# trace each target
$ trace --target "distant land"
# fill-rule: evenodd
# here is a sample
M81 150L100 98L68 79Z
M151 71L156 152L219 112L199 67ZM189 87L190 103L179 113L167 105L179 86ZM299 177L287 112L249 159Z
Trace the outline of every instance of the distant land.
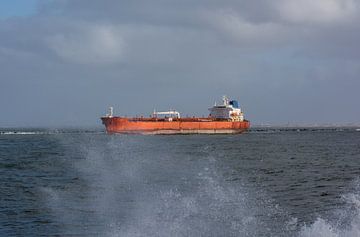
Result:
M356 127L360 127L360 123L314 123L297 123L277 124L272 124L262 123L260 124L252 124L251 127L256 128L278 127L279 128L304 128L302 127L309 128L333 128L335 127L342 128L346 127L351 128Z

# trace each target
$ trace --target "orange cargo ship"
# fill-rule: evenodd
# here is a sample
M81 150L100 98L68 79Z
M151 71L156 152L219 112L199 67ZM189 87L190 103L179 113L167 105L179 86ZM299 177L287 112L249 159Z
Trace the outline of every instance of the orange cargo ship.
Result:
M162 112L153 112L152 116L147 118L139 117L130 118L113 116L113 110L110 106L110 113L103 117L101 117L102 123L105 125L107 133L145 134L234 134L246 131L250 126L250 122L244 119L244 115L236 100L230 100L224 95L222 105L215 105L209 109L210 113L208 117L201 118L197 117L187 118L181 118L179 112L173 110Z

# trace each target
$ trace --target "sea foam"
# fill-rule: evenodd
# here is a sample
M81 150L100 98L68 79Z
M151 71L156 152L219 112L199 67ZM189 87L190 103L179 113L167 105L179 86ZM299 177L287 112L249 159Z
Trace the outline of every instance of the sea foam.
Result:
M40 134L44 134L43 132L29 131L30 132L25 131L27 132L23 131L0 131L0 135L31 135Z
M345 195L342 197L346 204L346 207L336 211L331 219L327 220L322 218L318 218L312 225L302 227L299 234L299 237L360 237L360 186L358 183L356 189L353 193Z

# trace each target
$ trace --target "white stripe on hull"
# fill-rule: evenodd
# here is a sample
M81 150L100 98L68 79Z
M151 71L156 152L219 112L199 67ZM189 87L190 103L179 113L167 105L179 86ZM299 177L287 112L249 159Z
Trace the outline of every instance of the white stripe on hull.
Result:
M154 135L162 135L181 134L238 134L243 132L247 129L217 129L219 130L211 129L202 129L196 130L198 129L195 129L191 130L165 130L145 131L117 131L113 133L131 134L135 134Z

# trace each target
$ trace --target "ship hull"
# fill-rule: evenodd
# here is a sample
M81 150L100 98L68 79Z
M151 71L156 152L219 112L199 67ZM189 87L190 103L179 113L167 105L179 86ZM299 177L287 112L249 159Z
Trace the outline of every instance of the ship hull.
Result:
M120 117L102 117L101 119L106 128L107 133L139 134L237 134L246 131L250 126L250 121L223 121L213 120L206 118L199 118L177 119L172 121L153 119L144 119L140 118L132 119Z

